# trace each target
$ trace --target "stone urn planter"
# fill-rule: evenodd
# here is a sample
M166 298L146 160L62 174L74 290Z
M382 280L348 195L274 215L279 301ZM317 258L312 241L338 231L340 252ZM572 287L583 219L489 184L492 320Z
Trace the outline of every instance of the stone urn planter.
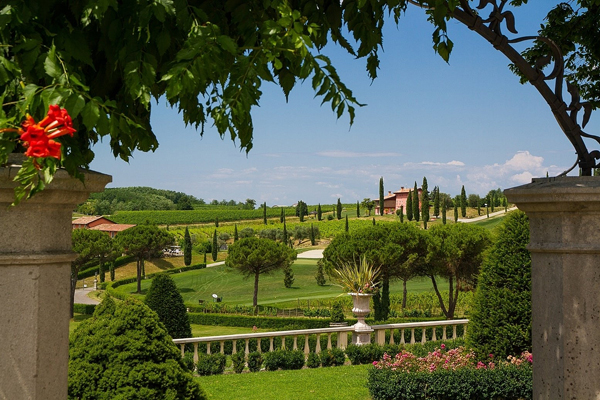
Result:
M354 326L354 331L352 343L356 345L361 345L370 344L371 340L371 334L373 330L365 321L365 317L370 313L370 300L373 295L371 294L353 293L349 293L353 299L353 307L352 311L357 317L358 321Z
M88 198L90 193L101 191L111 180L110 176L89 171L85 173L85 184L69 175L64 169L57 172L53 182L43 191L14 207L9 207L14 199L15 176L19 169L24 156L17 154L9 156L9 164L0 167L0 303L4 305L0 310L0 380L0 392L6 399L65 399L67 395L67 379L71 261L77 256L71 249L71 219L73 209Z

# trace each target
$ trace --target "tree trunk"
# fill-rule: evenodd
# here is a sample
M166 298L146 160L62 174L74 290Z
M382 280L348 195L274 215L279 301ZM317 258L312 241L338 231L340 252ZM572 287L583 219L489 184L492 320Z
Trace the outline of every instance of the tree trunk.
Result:
M259 275L260 275L257 271L255 274L254 286L253 303L255 314L258 314L258 306L257 299L259 284Z
M407 296L407 280L405 279L403 279L403 295L402 308L403 310L406 308Z
M137 293L140 294L141 294L141 266L142 260L138 258L136 265L137 279Z
M450 319L448 315L450 315L449 314L444 304L444 302L440 292L439 291L436 280L434 275L430 275L430 277L432 281L433 286L439 301L441 309L443 313L446 317L448 319Z

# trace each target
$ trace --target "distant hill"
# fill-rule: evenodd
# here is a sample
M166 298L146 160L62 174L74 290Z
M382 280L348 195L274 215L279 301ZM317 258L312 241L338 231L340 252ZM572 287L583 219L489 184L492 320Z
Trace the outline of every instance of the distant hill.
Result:
M78 207L77 211L83 214L94 215L102 215L113 214L118 211L165 210L192 210L196 206L201 206L205 204L204 200L181 192L143 187L125 187L121 188L109 188L100 193L93 193L87 201Z

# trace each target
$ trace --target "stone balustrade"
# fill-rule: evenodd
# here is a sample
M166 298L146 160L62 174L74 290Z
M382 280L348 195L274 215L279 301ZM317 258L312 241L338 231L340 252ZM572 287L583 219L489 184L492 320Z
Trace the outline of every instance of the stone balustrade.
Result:
M237 353L237 341L245 342L244 351L246 355L250 353L249 344L254 338L257 342L257 351L261 352L261 340L269 340L269 351L273 351L275 347L275 340L280 340L282 350L286 347L286 338L291 337L293 341L292 350L298 350L298 337L303 337L304 343L304 352L307 356L310 351L309 340L310 335L316 335L316 344L313 352L321 353L321 335L327 335L327 349L332 349L332 335L337 334L336 347L344 349L348 346L348 333L354 333L354 326L342 326L326 328L267 332L203 337L179 339L173 339L174 343L180 346L182 358L185 354L186 345L192 344L194 349L194 362L198 363L198 345L205 342L207 355L211 353L211 343L220 343L220 353L225 353L225 343L231 341L233 345L232 353ZM376 325L370 326L374 331L375 343L380 345L389 344L395 344L394 337L394 331L400 332L400 344L408 343L412 344L416 343L415 330L421 330L420 343L426 343L428 339L427 331L431 333L429 341L457 339L457 326L463 326L463 337L467 331L468 319L455 320L430 321L420 322ZM405 341L405 332L411 332L410 341ZM386 334L389 330L389 340L386 344ZM439 338L437 333L438 327L442 332ZM452 327L452 333L448 332L448 327Z

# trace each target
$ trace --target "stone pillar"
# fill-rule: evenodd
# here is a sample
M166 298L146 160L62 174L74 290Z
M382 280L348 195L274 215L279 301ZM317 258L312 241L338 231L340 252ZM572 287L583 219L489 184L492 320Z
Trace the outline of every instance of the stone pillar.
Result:
M15 185L12 180L19 169L18 164L0 168L0 399L52 399L63 400L67 398L67 382L70 288L70 265L75 256L71 249L72 212L77 205L87 199L90 192L101 191L111 180L111 176L90 172L85 174L85 185L62 170L58 171L53 182L44 191L14 207L9 207L14 197L13 189Z
M528 215L530 222L530 242L529 247L532 257L532 329L534 369L534 399L600 399L600 178L594 177L533 178L532 183L505 191L506 197Z

